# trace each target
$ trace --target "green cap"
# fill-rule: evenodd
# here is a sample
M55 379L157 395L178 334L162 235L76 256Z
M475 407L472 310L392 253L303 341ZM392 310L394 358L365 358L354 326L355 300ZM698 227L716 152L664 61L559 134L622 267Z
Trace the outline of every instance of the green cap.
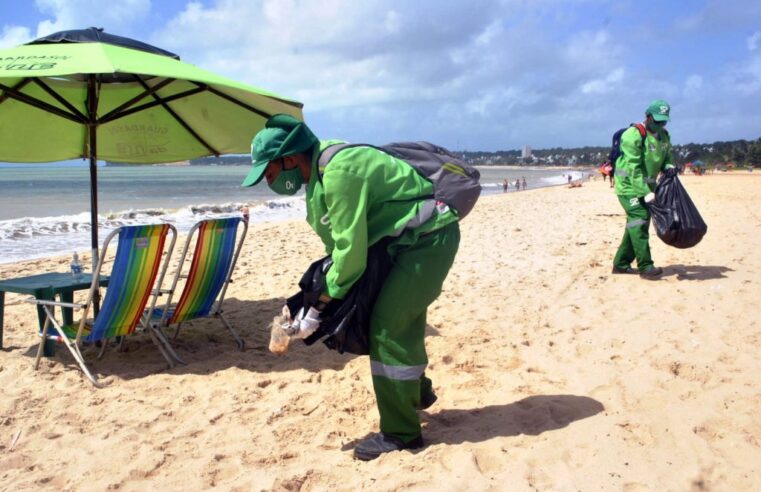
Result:
M670 105L664 100L659 99L653 101L649 106L646 111L646 113L652 115L655 121L669 121Z
M264 128L256 134L252 141L251 152L253 167L240 186L247 187L260 183L269 162L285 156L293 155L307 150L320 142L305 123L289 115L283 114L277 114L268 119Z

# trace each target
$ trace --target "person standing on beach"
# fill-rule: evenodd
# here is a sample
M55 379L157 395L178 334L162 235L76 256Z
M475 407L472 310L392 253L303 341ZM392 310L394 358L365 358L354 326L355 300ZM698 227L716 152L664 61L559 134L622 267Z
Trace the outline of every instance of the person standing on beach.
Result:
M437 398L424 371L428 361L425 348L426 309L438 296L458 249L460 234L457 214L447 207L432 206L433 185L407 163L373 147L358 146L344 149L336 153L325 166L317 166L320 153L338 140L319 141L306 124L290 116L280 114L271 117L252 141L253 167L241 186L252 186L265 179L272 190L282 195L293 195L306 183L307 221L323 242L334 263L326 275L326 289L320 298L321 303L343 298L365 270L368 248L383 238L394 237L387 249L394 262L373 307L370 321L369 348L371 372L380 419L380 433L373 434L358 443L354 450L355 459L372 460L387 452L423 447L420 421L416 410L428 408ZM299 338L306 338L320 326L320 310L312 308L299 322Z
M630 127L621 135L621 154L616 162L614 186L619 201L626 214L627 220L623 237L613 261L612 274L639 274L641 278L656 279L663 273L662 268L654 266L649 247L649 237L650 213L646 205L653 201L657 177L659 173L676 174L671 151L670 137L665 127L670 118L670 106L665 100L655 100L646 109L644 125L647 131L644 139L635 125ZM637 269L631 268L631 262L637 260Z

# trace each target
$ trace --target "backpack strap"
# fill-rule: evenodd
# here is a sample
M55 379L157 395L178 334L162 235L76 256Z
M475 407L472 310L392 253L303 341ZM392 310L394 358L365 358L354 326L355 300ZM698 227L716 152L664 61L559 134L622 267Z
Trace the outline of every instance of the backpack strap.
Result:
M318 178L322 183L322 176L324 173L326 167L335 155L342 150L355 147L365 147L378 148L368 144L348 143L339 143L337 144L330 145L320 152L317 163L318 167Z
M645 155L645 149L647 134L646 126L641 123L634 123L630 125L636 127L640 134L641 138L641 161L640 163L642 170L644 176L646 174Z
M341 144L334 144L327 147L322 151L320 153L318 159L318 169L322 175L322 173L329 162L339 151L352 147L363 146L363 144L339 143Z
M360 147L364 147L373 148L394 157L388 150L368 144L355 144L346 143L331 145L325 148L320 154L318 158L318 178L322 184L322 176L327 166L333 157L339 152L347 148ZM414 229L428 220L436 211L436 203L432 196L419 198L425 200L416 216L412 217L406 224L392 233L389 237L398 237L406 229ZM414 166L410 165L416 172L417 170ZM421 175L425 180L427 178Z
M642 155L643 159L642 162L644 165L645 140L646 142L647 132L646 127L641 123L632 123L629 127L634 127L638 130L641 137L641 141Z

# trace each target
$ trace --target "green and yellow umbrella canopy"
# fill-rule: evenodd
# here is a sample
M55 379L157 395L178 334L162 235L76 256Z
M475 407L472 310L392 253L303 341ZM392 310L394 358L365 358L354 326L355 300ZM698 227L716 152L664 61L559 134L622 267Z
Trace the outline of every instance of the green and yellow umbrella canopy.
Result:
M142 42L105 33L100 29L63 31L15 48L0 50L0 162L44 162L83 158L90 160L91 210L93 262L97 260L98 239L97 184L96 159L127 163L143 164L180 161L203 156L249 152L252 139L271 115L282 112L303 120L301 103L229 79L180 61L176 55Z
M118 162L139 163L171 162L209 155L249 152L251 140L271 114L286 113L302 119L302 104L212 73L172 57L97 41L31 44L0 50L0 161L23 162L41 162L90 157ZM91 139L90 128L96 129Z

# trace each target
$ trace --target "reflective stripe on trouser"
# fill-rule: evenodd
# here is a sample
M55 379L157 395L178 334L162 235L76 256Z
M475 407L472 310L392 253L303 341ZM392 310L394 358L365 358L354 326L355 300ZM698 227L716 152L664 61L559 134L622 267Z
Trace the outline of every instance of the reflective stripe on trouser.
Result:
M653 265L649 244L649 234L650 214L647 208L637 197L627 196L617 196L620 203L626 213L627 221L626 226L622 240L614 258L614 266L623 269L630 267L633 260L637 259L637 266L640 271L647 269Z
M420 423L416 410L420 402L421 384L430 392L430 382L424 375L427 359L424 340L427 308L440 294L442 285L453 262L459 243L460 236L458 223L454 223L421 237L412 245L397 249L394 264L376 300L371 318L369 347L373 384L380 417L380 430L408 442L421 434Z

